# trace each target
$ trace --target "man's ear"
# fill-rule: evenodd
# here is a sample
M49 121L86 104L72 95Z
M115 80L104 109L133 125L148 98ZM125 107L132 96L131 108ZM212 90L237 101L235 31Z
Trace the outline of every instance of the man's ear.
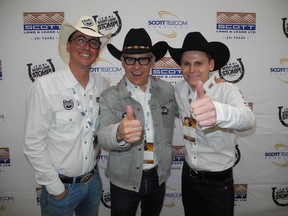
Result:
M211 73L214 69L215 65L215 60L213 59L211 59L209 63L209 70Z

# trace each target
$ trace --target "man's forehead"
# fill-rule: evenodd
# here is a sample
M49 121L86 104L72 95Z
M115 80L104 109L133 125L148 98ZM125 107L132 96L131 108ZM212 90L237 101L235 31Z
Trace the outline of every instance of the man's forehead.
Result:
M73 34L74 38L76 36L84 36L84 37L89 39L93 38L98 39L98 37L92 37L83 33L79 31L75 31Z

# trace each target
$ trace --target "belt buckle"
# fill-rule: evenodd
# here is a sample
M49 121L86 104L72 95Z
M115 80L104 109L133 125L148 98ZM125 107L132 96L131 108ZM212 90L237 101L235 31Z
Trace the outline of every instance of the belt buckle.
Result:
M190 177L194 178L198 178L199 173L198 172L198 171L193 169L189 169L189 173Z
M93 173L90 173L86 175L81 178L80 183L83 184L87 183L92 179Z

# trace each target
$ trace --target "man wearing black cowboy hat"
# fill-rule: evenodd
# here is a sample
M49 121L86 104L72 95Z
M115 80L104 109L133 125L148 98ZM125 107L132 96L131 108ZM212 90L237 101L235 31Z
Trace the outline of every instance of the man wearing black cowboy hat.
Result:
M64 20L59 33L58 49L60 57L67 64L66 68L37 79L32 85L27 99L24 152L35 171L37 184L42 185L40 204L42 216L72 216L74 212L78 216L93 216L97 215L102 192L102 185L97 165L96 157L100 149L99 145L94 145L93 140L98 131L99 121L98 115L99 111L99 97L101 92L109 86L107 80L99 74L90 73L91 65L95 63L100 51L110 39L110 35L103 35L98 32L98 28L93 18L88 16L81 16L74 25Z
M184 79L175 85L175 94L179 109L181 125L181 129L187 153L184 161L182 173L182 199L186 216L204 215L223 216L232 216L234 205L234 194L232 169L235 159L236 132L251 129L255 124L255 118L251 109L245 105L245 102L237 86L227 82L221 83L215 82L217 76L211 72L221 69L228 62L230 55L228 47L224 44L220 42L208 42L200 32L191 32L186 35L183 43L182 48L169 48L170 55L177 64L181 66ZM190 125L184 124L188 119L194 122Z
M108 165L106 174L110 181L111 205L111 216L135 216L139 202L141 202L141 216L158 216L162 208L165 192L165 184L170 174L172 159L172 147L174 124L174 118L177 107L173 86L168 82L161 80L154 80L149 74L154 62L160 60L167 52L167 42L158 42L153 47L150 37L144 29L139 29L130 29L125 38L122 50L119 50L111 44L107 45L108 50L116 59L120 60L125 71L125 74L118 85L110 88L102 93L100 97L100 130L98 135L99 141L103 148L109 151Z

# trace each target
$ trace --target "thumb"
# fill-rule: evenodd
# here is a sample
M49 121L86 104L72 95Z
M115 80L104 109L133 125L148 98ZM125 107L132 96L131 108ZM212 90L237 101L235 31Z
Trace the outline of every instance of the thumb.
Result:
M206 95L205 94L203 87L203 82L202 81L198 81L196 85L197 98L202 98Z
M134 120L135 119L133 110L131 106L129 104L126 108L126 115L127 113L126 118L129 120Z

